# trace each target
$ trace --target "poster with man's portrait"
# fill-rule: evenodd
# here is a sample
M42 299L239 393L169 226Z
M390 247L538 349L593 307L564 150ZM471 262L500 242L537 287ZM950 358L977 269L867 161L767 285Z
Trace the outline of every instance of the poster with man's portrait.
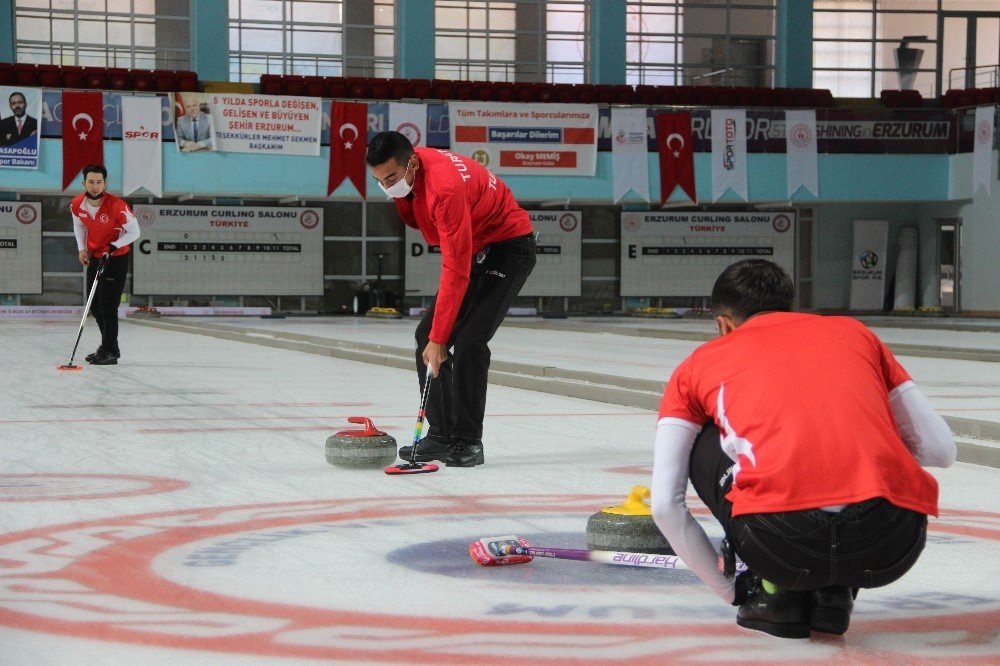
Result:
M37 169L39 162L39 134L42 105L42 90L38 88L29 88L6 86L0 86L0 168L29 169Z
M211 118L207 94L191 92L175 93L175 120L174 124L176 145L178 150L183 153L210 151L216 150L215 128Z

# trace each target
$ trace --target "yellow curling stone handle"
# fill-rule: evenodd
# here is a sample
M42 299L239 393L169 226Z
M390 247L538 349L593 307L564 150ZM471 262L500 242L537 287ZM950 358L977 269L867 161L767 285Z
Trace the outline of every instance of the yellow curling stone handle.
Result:
M636 484L631 490L625 501L618 505L604 508L601 512L605 513L627 515L651 516L651 509L646 502L651 493L650 488Z

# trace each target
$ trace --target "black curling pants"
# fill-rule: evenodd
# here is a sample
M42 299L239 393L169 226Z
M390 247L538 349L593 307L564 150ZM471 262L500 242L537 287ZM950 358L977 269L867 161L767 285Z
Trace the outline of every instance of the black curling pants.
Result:
M880 587L897 580L916 562L925 544L927 515L896 507L880 496L850 505L837 514L815 509L776 513L746 514L731 518L732 505L725 497L732 484L731 468L734 462L721 450L718 427L709 423L699 435L691 455L690 477L698 495L724 527L733 549L754 573L784 589L813 590L832 585L860 588Z
M90 312L96 320L102 336L101 347L111 352L120 353L118 342L118 309L125 286L129 268L130 252L126 254L112 257L98 282L97 289L92 302ZM92 256L87 269L87 284L88 294L94 282L100 259Z
M488 345L536 263L536 245L533 233L487 246L483 260L473 259L469 284L459 310L453 331L447 344L448 358L431 384L427 398L426 413L429 424L428 434L450 436L467 440L481 440L491 353ZM428 342L437 301L436 297L416 328L416 364L420 385L422 388L428 371L421 355Z

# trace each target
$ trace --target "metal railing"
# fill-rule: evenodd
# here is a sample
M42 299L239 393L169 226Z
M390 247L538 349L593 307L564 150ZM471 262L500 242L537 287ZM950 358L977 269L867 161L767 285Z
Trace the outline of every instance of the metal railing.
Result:
M970 68L953 68L949 70L948 77L949 88L954 89L983 88L1000 87L1000 64L996 65L987 65Z

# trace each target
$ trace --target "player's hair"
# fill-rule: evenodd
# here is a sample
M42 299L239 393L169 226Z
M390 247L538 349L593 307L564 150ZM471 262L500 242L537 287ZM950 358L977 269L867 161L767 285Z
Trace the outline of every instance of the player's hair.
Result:
M791 311L794 297L794 286L790 276L778 265L765 259L746 259L728 266L717 279L714 285L711 298L713 312L717 315L730 316L738 325L756 314L774 311Z
M87 174L92 172L101 174L104 179L107 180L107 172L106 168L102 165L98 164L87 164L81 171L82 176L84 180L86 180Z
M373 137L368 147L366 155L366 163L370 166L376 166L386 163L390 158L395 158L396 162L401 165L405 164L414 153L414 149L408 138L399 132L391 131L383 131Z

